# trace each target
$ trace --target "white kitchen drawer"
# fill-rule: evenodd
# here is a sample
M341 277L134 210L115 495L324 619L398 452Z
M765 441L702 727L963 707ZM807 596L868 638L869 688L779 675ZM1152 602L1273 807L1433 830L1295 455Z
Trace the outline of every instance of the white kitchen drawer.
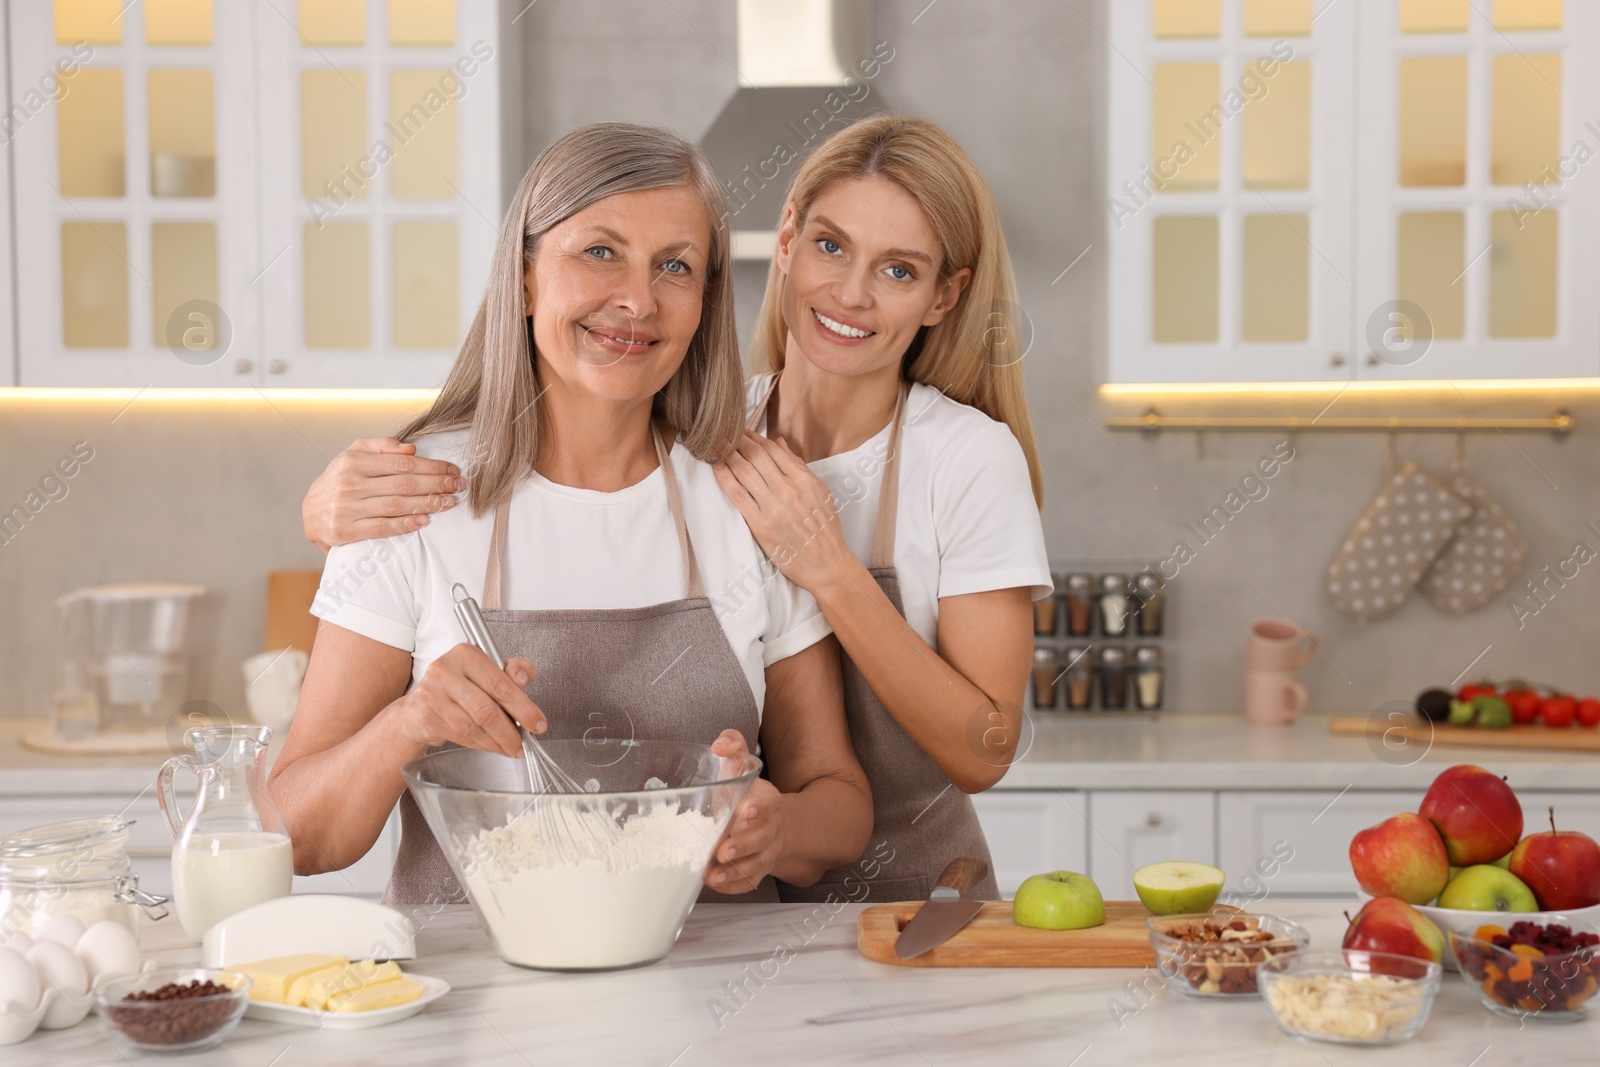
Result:
M1088 808L1088 872L1107 899L1136 899L1131 873L1140 866L1169 859L1216 863L1215 794L1211 791L1094 791L1090 792Z
M1580 831L1600 841L1600 792L1539 792L1517 789L1517 794L1522 805L1524 817L1524 834L1547 831L1549 827L1549 807L1554 806L1556 829ZM1597 786L1600 786L1600 775L1597 775Z
M993 790L971 797L988 842L1000 892L1009 899L1023 879L1031 875L1056 870L1087 871L1084 793L1052 790Z
M1218 863L1229 875L1225 892L1242 896L1241 907L1279 895L1353 900L1358 888L1348 860L1349 842L1356 832L1402 811L1416 811L1423 793L1351 791L1223 791L1218 804Z

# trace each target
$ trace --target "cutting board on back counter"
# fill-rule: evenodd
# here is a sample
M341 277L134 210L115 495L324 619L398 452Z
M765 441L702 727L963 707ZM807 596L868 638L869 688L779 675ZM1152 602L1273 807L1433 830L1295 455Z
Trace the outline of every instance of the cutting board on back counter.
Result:
M913 967L1144 967L1156 964L1146 925L1151 914L1140 901L1106 901L1107 920L1103 925L1081 930L1044 930L1015 925L1010 901L986 901L978 915L945 943L914 959L902 960L894 954L894 945L904 927L923 905L920 901L874 905L858 916L858 949L864 957L886 964Z
M1430 723L1419 719L1401 723L1352 716L1332 718L1328 723L1331 734L1388 734L1396 744L1429 744L1600 752L1600 730L1577 726L1555 728L1537 724L1515 724L1503 729Z
M264 651L272 651L293 647L309 653L315 640L318 620L309 613L321 579L321 571L304 570L273 571L268 575Z

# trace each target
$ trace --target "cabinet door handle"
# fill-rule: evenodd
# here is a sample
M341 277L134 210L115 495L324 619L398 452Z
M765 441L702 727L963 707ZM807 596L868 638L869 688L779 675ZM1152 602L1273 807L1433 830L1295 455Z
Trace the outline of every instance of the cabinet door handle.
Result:
M1162 815L1156 812L1148 812L1146 819L1146 826L1150 828L1154 828L1162 826L1165 821Z
M269 369L272 374L281 374L285 372L287 368L286 362L281 359L275 359L269 362Z
M253 361L246 359L237 359L235 363L235 370L236 374L244 375L250 373L253 368Z
M172 852L171 848L139 847L130 847L125 849L126 853L130 859L170 859Z

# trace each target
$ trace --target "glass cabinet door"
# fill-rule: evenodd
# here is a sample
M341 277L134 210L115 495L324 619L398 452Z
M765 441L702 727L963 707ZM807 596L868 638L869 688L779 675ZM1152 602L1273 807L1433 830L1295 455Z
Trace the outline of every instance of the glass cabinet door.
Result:
M265 324L267 384L316 383L349 387L436 386L443 381L480 301L503 210L499 174L499 60L492 3L487 0L301 0L284 8L293 18L262 26L260 45L271 81L264 81L263 149L284 162L262 181L267 255L282 258L265 279L267 301L284 313Z
M1600 373L1600 254L1591 246L1600 226L1600 186L1579 172L1600 150L1600 129L1590 125L1600 93L1592 47L1600 31L1600 6L1572 0L1383 0L1362 22L1361 41L1358 330L1358 376L1372 380L1594 376Z
M1109 61L1112 124L1106 209L1113 300L1110 312L1110 380L1117 383L1348 379L1347 327L1350 298L1350 86L1354 17L1332 4L1317 15L1311 0L1134 0L1109 6L1114 46Z
M256 150L252 109L251 11L245 6L202 0L146 0L136 5L98 0L44 0L12 7L11 80L16 215L19 364L22 385L148 386L219 385L255 380L260 306L249 282L259 265L256 243Z

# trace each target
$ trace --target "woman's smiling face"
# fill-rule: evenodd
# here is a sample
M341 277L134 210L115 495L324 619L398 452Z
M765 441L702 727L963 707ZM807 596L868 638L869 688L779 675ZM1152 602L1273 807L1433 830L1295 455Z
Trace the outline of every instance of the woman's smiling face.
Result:
M685 185L608 196L547 231L524 275L525 312L531 316L541 389L561 385L571 392L625 402L654 396L676 373L700 324L712 228L697 194Z
M871 176L835 182L814 199L802 226L797 226L792 207L786 210L778 241L777 259L786 277L781 300L785 323L802 356L821 370L847 376L869 373L897 363L923 326L938 324L955 305L972 272L966 267L941 280L943 250L931 223L914 198L899 185L883 177Z

